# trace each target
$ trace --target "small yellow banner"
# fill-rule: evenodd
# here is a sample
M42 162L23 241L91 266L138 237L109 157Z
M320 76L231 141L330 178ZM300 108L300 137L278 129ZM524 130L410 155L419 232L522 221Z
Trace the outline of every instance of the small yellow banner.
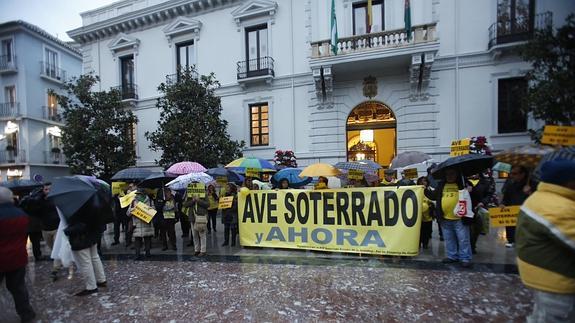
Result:
M219 203L218 208L221 209L226 209L231 208L231 207L233 203L233 196L225 196L227 197L222 197L219 199Z
M520 209L520 205L510 206L501 207L489 208L490 222L490 227L497 227L516 226L517 219Z
M403 176L408 179L417 179L418 177L418 170L415 168L410 168L408 169L404 169L403 172Z
M201 183L193 183L188 185L187 190L187 196L189 197L193 197L204 198L206 195L205 188L205 184Z
M471 139L467 138L466 139L456 140L452 141L451 146L450 156L458 156L465 155L470 153L470 149L469 148Z
M128 184L125 182L112 182L112 195L120 195Z
M136 191L133 191L120 198L120 204L121 208L125 208L129 206L135 198L136 196Z
M132 210L131 214L134 216L147 223L151 223L150 222L153 218L157 212L155 209L150 206L149 206L142 202L137 202L136 207Z
M544 129L543 136L540 142L544 144L555 145L559 145L568 146L575 145L575 126L558 126L546 125Z
M228 182L227 177L217 177L216 180L217 183L222 186L227 185Z
M348 179L357 180L362 180L364 177L364 172L361 170L350 169L348 172Z
M255 177L259 178L260 174L259 176L260 170L257 168L246 168L246 171L245 176L248 177Z

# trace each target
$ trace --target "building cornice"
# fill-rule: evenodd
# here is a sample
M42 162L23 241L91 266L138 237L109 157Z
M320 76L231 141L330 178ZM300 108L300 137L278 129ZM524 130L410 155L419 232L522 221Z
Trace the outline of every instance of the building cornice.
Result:
M237 4L241 0L174 0L165 2L121 15L119 16L75 29L68 32L69 37L82 44L101 39L112 37L120 33L128 33L137 30L149 28L157 25L164 24L168 21L181 16L194 16L216 9L228 7Z
M15 21L11 21L4 23L0 24L0 32L8 31L15 29L20 29L28 32L43 39L46 39L58 45L81 59L82 55L80 51L69 44L61 40L47 32L41 28L37 26L22 20L17 20Z

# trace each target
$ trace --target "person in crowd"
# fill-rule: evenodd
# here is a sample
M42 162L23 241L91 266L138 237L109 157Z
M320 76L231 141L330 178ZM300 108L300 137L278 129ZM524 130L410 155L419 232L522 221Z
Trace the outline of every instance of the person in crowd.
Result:
M384 171L384 178L382 182L381 181L381 186L396 186L396 179L395 181L396 171L393 169L387 169L385 170Z
M449 168L445 170L445 181L440 182L435 190L427 189L425 192L429 199L436 201L436 209L437 217L441 217L441 224L445 241L445 246L447 257L443 259L443 263L452 263L461 262L461 266L467 268L471 266L472 253L471 251L469 227L465 225L459 216L454 211L459 199L459 190L468 188L461 175L456 169Z
M323 176L319 176L318 178L318 182L315 186L314 189L318 190L319 189L327 189L329 188L328 184L329 182L328 178Z
M429 184L428 189L432 191L438 186L439 182L432 176L432 172L437 168L437 164L436 163L432 163L427 169L427 175L426 177ZM443 234L440 223L441 218L434 215L436 214L432 214L433 218L437 221L438 232L440 237L440 241L444 241ZM432 210L433 213L436 210Z
M212 230L217 233L216 226L216 220L218 209L219 198L216 192L215 186L211 184L207 188L207 198L209 203L208 212L207 234L210 234Z
M131 242L131 237L127 229L128 227L128 221L129 217L126 216L127 208L121 208L120 198L126 194L123 191L120 195L116 195L113 197L115 218L113 227L114 233L114 240L112 246L118 245L120 242L120 234L122 227L125 232L125 236L124 238L126 246L129 246Z
M289 180L286 178L284 178L279 181L278 189L289 189Z
M246 176L243 183L242 187L244 187L250 190L258 189L256 187L255 189L253 182L253 178L249 177Z
M402 178L402 179L397 182L396 185L399 186L411 186L416 184L414 181L405 177L405 172L403 171L401 172Z
M189 198L184 202L184 206L188 208L190 222L192 225L192 232L194 243L194 255L202 257L206 255L206 243L208 219L208 210L210 203L207 197L199 198L195 196L190 198Z
M237 189L236 185L232 183L228 183L225 196L233 196L233 201L231 207L227 209L223 209L222 214L222 222L224 225L224 242L221 246L228 246L230 243L230 237L231 239L231 246L235 246L236 242L236 238L238 233L238 214Z
M186 194L185 190L176 191L174 195L174 199L176 203L176 218L179 219L182 232L181 238L189 238L191 233L191 225L188 216L182 211L183 207L183 203L185 198L185 194Z
M85 282L85 289L75 294L77 296L86 296L98 292L98 287L107 287L107 284L103 266L97 251L97 242L101 239L102 233L99 212L100 210L94 209L91 203L86 203L69 219L68 226L63 230L68 238L78 269Z
M169 247L173 250L177 250L176 243L175 222L176 224L176 207L175 200L171 191L169 188L164 188L164 200L158 204L162 209L161 213L163 217L160 234L163 245L162 251L168 250Z
M136 260L142 260L141 252L142 244L144 245L145 253L145 257L150 257L151 241L154 234L154 230L151 223L147 223L132 215L131 213L135 208L137 203L141 202L150 206L152 206L152 202L143 189L138 189L137 192L136 197L128 208L127 214L132 218L133 228L133 236L135 240L135 250ZM157 213L154 217L158 216Z
M432 216L434 207L433 202L424 196L422 206L422 220L420 232L420 246L424 249L428 249L429 244L432 234L432 228L433 220ZM427 189L429 186L429 184L426 177L420 177L417 181L417 185L422 185Z
M15 206L12 192L8 188L0 187L0 286L6 279L6 287L13 297L17 314L19 315L22 322L28 322L33 320L36 315L30 303L25 280L26 272L26 267L28 259L26 247L29 218L27 214L21 209Z
M517 261L519 272L522 282L533 290L534 302L533 312L527 320L529 322L575 322L575 232L574 228L575 218L575 160L555 159L544 163L541 168L540 182L536 191L524 201L517 222L516 241Z
M39 199L39 197L42 193L42 189L37 189L32 192L28 195L21 199L19 205L29 216L28 237L32 245L32 249L35 260L37 261L41 260L42 256L41 248L42 232L42 222L39 216L39 211L37 203L36 203Z
M502 190L502 206L506 206L521 205L528 198L531 193L532 189L529 183L529 171L525 166L517 165L512 167L510 174L510 178L504 183ZM506 247L511 248L514 246L515 240L515 226L506 226L506 236L507 240Z
M479 208L487 208L497 205L494 204L496 191L495 182L490 173L490 171L486 171L479 174L472 176L468 179L473 186L470 195L472 202L472 208L475 215L473 218L462 218L465 224L469 225L470 231L470 239L472 254L477 254L476 247L478 238L483 229L483 222L478 213Z

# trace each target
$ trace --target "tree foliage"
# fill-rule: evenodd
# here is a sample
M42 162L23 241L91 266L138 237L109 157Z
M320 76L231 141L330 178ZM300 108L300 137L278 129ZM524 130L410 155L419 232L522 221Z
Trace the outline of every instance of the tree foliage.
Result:
M63 115L66 123L62 130L62 139L63 149L72 172L76 174L89 174L108 180L118 171L127 167L135 165L136 159L132 128L137 121L136 117L130 109L128 104L122 101L121 93L117 90L91 92L94 85L99 82L99 77L89 74L73 79L64 86L66 94L62 95L57 94L59 104L63 109Z
M214 74L198 76L194 68L183 70L179 75L177 81L159 84L158 90L163 94L157 101L156 107L161 110L158 125L158 129L153 132L146 132L146 137L150 142L150 150L163 152L158 163L165 168L176 162L185 161L195 161L207 167L214 167L218 164L225 164L240 156L244 143L231 140L227 130L228 121L220 119L222 109L220 98L214 94L214 90L219 87L219 83L215 78Z
M526 102L527 109L535 119L541 119L545 124L562 125L573 125L575 118L575 15L571 14L566 18L566 24L554 31L551 27L537 31L533 39L520 48L520 55L527 61L531 63L533 68L527 75L529 86ZM540 134L542 129L530 130L536 139Z

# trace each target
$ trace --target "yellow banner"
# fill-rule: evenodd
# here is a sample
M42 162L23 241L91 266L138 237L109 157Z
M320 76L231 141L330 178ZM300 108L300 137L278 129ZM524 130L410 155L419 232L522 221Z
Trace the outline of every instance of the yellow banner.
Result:
M243 191L238 194L239 200L238 208L240 239L241 246L249 246L316 250L338 252L409 256L417 256L419 249L419 240L423 194L423 187L419 186L400 187L358 188L315 190Z
M233 196L225 196L227 197L222 197L219 199L219 203L218 208L221 209L226 209L231 208L231 207L233 203Z
M568 146L575 145L575 126L556 126L546 125L544 129L543 136L540 142L544 144L555 145L559 145Z
M193 183L188 185L187 190L187 196L189 197L193 197L204 198L206 195L205 188L205 184L201 183Z
M121 208L125 208L129 206L135 198L136 196L136 191L133 191L120 198L120 204Z
M417 179L418 177L418 170L415 168L410 168L408 169L404 169L403 172L403 176L408 179Z
M350 169L348 172L348 179L355 180L362 180L364 177L364 173L362 170Z
M459 156L469 154L470 152L469 145L470 147L470 139L466 138L467 139L456 140L452 141L451 146L450 156Z
M123 182L112 182L112 195L120 195L128 184L129 183Z
M155 209L150 206L149 206L142 202L137 202L136 207L132 210L131 214L134 216L147 223L151 223L150 222L153 218L157 212Z
M246 168L246 171L245 176L248 177L254 177L259 178L259 174L260 170L257 168Z
M517 218L520 211L520 205L515 206L497 207L493 208L489 208L490 222L490 227L495 227L516 226Z

